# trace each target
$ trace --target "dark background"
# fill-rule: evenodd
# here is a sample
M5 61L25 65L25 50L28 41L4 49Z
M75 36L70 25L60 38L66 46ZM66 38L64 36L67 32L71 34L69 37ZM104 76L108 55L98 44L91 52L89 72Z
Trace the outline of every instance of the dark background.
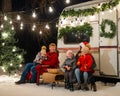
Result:
M50 13L47 11L48 7L51 3L50 4L49 0L43 0L47 2L44 3L46 3L44 8L40 8L43 6L37 3L42 0L11 0L12 4L12 8L11 12L19 12L23 11L25 13L23 14L31 15L31 12L34 8L36 11L36 12L38 15L37 21L42 22L50 22L50 24L49 24L51 29L50 30L50 34L46 37L48 38L40 37L39 34L36 34L29 29L31 29L30 26L26 25L24 29L24 30L21 31L16 29L16 34L15 38L19 40L20 41L16 44L21 48L23 48L26 52L27 50L27 54L23 57L25 57L25 63L27 62L31 62L35 57L35 56L40 49L41 46L44 45L48 47L48 44L52 42L56 43L57 45L57 29L56 24L58 21L60 15L63 9L67 6L73 5L79 3L88 1L92 1L90 0L71 0L71 3L69 4L65 4L65 0L55 0L54 4L53 2L52 5L54 9L54 12L52 13ZM4 0L0 0L0 11L4 13L2 9L2 1Z

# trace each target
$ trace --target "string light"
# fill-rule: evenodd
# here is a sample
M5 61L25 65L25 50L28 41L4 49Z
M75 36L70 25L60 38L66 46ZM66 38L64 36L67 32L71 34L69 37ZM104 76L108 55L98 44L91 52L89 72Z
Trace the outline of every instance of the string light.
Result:
M68 4L70 3L70 0L67 0L65 1L67 5Z
M32 27L32 31L35 31L35 28Z
M20 55L18 55L18 58L21 59L23 57Z
M32 17L35 18L36 18L37 14L36 16L35 10L32 14Z
M20 64L19 67L22 67L22 64Z
M46 29L50 29L49 25L47 23L45 27Z
M5 71L6 73L5 67L1 67L4 73Z
M3 28L4 27L2 23L0 27Z
M20 26L23 27L23 22L21 22Z
M10 65L11 66L13 66L12 62Z
M21 20L21 19L20 15L17 15L17 20Z
M53 11L53 9L50 5L49 10L49 12L52 13Z
M11 51L15 52L16 50L16 48L12 48L14 49Z
M20 29L23 30L23 26L20 26Z
M8 34L4 32L3 31L2 36L5 40L8 36Z
M14 26L13 25L11 29L14 30Z
M36 26L37 25L33 24L33 28L36 28Z
M2 46L6 45L4 44L6 43L2 43Z
M41 29L39 33L41 36L42 32Z
M7 16L5 14L4 19L6 22L7 20Z
M13 23L11 19L10 22L11 25Z

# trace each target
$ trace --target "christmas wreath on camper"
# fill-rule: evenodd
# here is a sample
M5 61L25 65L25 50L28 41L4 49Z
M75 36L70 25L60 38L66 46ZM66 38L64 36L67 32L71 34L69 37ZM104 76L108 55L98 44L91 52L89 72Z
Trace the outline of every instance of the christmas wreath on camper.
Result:
M113 38L115 36L116 30L116 26L114 22L111 20L106 19L102 20L102 22L100 26L101 28L100 36L102 37L109 38ZM107 25L110 26L110 31L106 31L105 29Z

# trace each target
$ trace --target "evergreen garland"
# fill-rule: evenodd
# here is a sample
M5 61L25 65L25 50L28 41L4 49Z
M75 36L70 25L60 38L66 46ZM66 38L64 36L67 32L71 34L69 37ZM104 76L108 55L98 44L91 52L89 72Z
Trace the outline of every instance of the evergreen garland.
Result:
M81 10L82 9L80 9L76 11L74 9L68 10L64 10L61 15L62 17L66 17L71 16L71 17L76 16L84 16L95 15L93 14L98 13L102 11L103 11L114 8L116 6L119 4L120 0L111 0L107 3L103 3L100 8L94 7Z
M88 23L84 23L84 25L73 27L66 26L65 28L61 28L59 31L58 38L59 39L68 34L74 32L85 32L88 36L92 36L92 30L93 30L92 26Z
M111 20L105 19L103 20L102 21L102 22L100 26L101 26L101 30L100 35L102 37L109 38L113 38L115 36L116 30L116 26L114 22ZM110 32L105 32L106 25L109 25L110 27Z

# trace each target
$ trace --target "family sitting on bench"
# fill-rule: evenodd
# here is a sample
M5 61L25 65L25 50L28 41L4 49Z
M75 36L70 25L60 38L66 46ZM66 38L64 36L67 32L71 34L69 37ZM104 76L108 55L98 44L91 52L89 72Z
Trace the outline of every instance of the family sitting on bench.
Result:
M93 63L93 58L89 51L90 51L90 47L88 43L87 42L84 42L80 43L80 48L78 52L75 57L74 55L72 51L73 50L67 50L66 55L67 55L67 59L65 60L63 65L62 66L65 70L65 89L69 89L70 91L74 91L73 83L74 83L73 79L76 78L77 82L77 89L86 90L86 91L89 90L88 83L91 83L91 87L94 91L98 90L96 88L95 81L93 75L94 71L91 67ZM42 46L41 50L37 55L33 63L30 63L26 64L24 71L22 73L21 77L19 81L15 82L17 84L21 84L26 83L26 80L29 74L29 79L28 79L30 83L34 83L39 84L39 79L40 75L41 75L45 72L47 72L47 69L50 68L59 68L59 62L58 58L59 54L56 47L56 44L52 43L49 46L49 52L46 53L46 47L44 46Z

